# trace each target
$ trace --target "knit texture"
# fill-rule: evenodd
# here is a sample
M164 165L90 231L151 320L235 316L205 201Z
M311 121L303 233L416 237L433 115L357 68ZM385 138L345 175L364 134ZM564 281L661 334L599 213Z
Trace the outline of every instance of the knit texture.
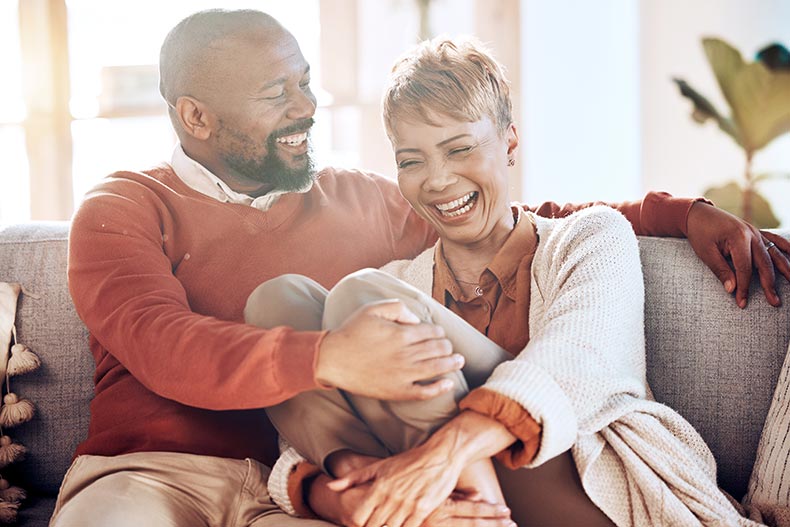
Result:
M544 428L538 455L526 467L538 465L570 448L587 495L619 526L678 525L757 525L741 516L716 485L715 460L699 434L677 413L661 404L647 399L643 325L643 287L637 242L629 225L618 213L606 208L593 207L556 221L534 217L540 241L534 258L530 316L531 341L520 355L498 366L484 387L518 401ZM434 250L430 249L410 263L392 264L399 277L429 293Z

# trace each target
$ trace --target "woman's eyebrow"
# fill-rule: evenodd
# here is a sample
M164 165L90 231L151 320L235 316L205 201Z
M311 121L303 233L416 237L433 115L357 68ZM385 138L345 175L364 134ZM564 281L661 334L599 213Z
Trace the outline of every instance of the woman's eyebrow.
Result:
M461 138L468 137L472 137L471 134L465 133L466 134L461 134L451 137L440 142L435 145L438 147L444 146L446 144ZM395 156L401 153L410 152L420 152L420 149L416 148L402 148L395 151Z

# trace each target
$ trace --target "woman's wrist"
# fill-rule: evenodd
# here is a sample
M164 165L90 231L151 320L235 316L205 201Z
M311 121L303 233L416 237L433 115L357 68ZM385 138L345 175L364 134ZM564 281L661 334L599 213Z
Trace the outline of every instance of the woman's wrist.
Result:
M464 466L479 460L490 458L513 444L518 439L504 425L489 417L471 410L465 410L438 430L424 443L424 447L439 452Z
M339 520L341 516L340 505L338 498L338 494L327 487L327 483L333 480L325 474L320 474L306 483L305 501L316 516L324 520L335 521Z

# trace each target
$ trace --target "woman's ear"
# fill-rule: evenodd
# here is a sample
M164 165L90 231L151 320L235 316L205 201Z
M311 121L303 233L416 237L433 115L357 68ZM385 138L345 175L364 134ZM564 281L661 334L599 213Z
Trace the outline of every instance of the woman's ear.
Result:
M182 96L177 99L175 109L180 125L187 134L199 140L205 140L209 138L211 134L210 118L208 110L204 103L190 96Z
M506 134L506 138L508 147L507 154L509 155L513 155L518 147L519 141L517 129L514 123L511 123L508 127Z

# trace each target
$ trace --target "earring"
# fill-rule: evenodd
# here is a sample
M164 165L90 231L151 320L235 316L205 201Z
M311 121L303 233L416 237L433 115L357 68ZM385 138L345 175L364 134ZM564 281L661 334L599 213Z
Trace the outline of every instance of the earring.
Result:
M514 166L515 164L515 159L513 158L509 158L508 161L507 165L510 167Z

